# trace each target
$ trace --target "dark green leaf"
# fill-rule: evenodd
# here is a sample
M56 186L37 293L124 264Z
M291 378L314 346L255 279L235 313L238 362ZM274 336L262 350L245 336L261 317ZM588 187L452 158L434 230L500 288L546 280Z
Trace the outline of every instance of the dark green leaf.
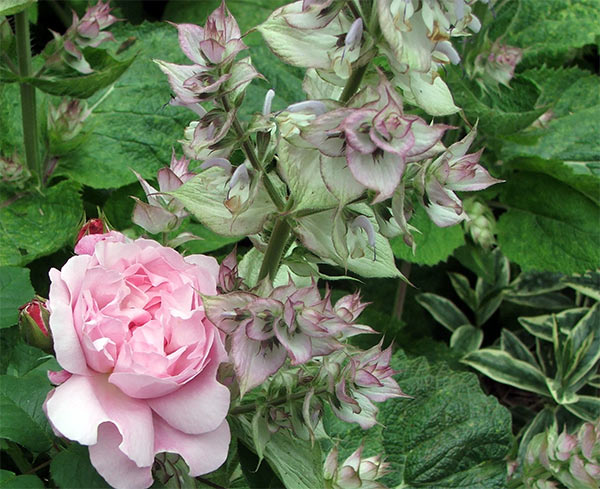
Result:
M449 275L450 280L455 291L462 300L473 310L475 310L477 306L477 299L475 295L475 291L471 287L468 278L463 275L458 273L454 273L450 272Z
M44 484L36 475L17 475L7 470L0 469L0 488L11 489L44 489Z
M51 386L45 375L31 375L19 378L5 375L0 377L0 413L0 437L8 439L21 445L34 452L42 452L48 450L52 443L51 432L47 421L42 409L42 405Z
M415 398L410 400L389 400L381 405L381 421L386 427L383 433L383 442L387 457L395 471L384 479L390 487L398 485L407 488L504 488L506 483L506 465L504 459L512 442L510 413L492 397L487 397L481 391L477 377L473 374L452 372L445 364L430 365L422 358L411 360L396 355L392 366L401 372L396 378L403 390Z
M504 254L511 260L517 263L525 270L535 269L567 273L584 272L588 269L594 269L600 265L600 228L597 224L600 220L600 208L593 202L567 185L546 175L522 172L513 176L504 186L501 200L510 208L498 221L498 242Z
M565 285L575 290L584 295L596 300L600 301L600 272L594 271L590 271L583 275L565 277L562 282Z
M524 361L537 368L539 368L538 362L530 351L518 337L508 329L503 329L501 333L501 344L500 342L501 349L514 358Z
M45 196L35 193L26 195L0 208L0 265L21 265L27 263L36 258L56 251L75 238L82 215L82 206L79 194L79 187L68 181L62 181L56 185L44 190Z
M470 323L469 319L449 300L441 296L431 293L424 293L416 296L417 302L422 306L441 324L451 331L456 330L459 326L471 324Z
M50 468L51 475L53 480L61 489L98 488L111 488L96 471L91 464L89 457L88 448L72 442L67 449L63 450L56 455L52 461Z
M560 333L564 335L568 335L578 321L588 313L588 308L575 308L566 310L556 314L531 317L518 317L519 323L531 334L543 340L550 342L552 341L552 329L555 318Z
M0 328L4 328L9 327L17 323L19 313L18 308L26 303L34 297L34 291L29 280L29 269L16 267L0 267Z
M476 350L481 346L483 339L483 332L482 330L471 325L463 325L456 329L452 334L450 341L450 346L454 349L462 354L466 354Z

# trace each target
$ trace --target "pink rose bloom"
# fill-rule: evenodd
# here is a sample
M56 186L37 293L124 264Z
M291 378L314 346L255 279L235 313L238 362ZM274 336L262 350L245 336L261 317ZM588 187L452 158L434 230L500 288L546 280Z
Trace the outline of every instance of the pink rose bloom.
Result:
M191 477L214 471L226 460L230 438L229 428L225 418L229 408L230 394L228 389L217 381L217 368L227 357L219 331L206 317L199 293L215 295L219 266L214 258L201 255L182 256L174 250L147 239L130 241L106 239L98 241L91 253L72 257L61 270L50 270L51 285L49 295L50 323L57 360L66 372L61 375L53 374L54 380L62 383L49 394L44 406L52 426L59 435L89 446L90 461L108 483L117 488L148 488L153 482L151 470L156 453L171 452L180 454L189 466Z

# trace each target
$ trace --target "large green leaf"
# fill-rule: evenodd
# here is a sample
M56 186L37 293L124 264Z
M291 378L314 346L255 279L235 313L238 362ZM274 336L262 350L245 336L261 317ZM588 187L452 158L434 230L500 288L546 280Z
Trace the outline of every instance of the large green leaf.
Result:
M0 207L0 265L22 265L31 261L36 258L56 251L75 238L82 215L82 205L79 193L79 186L67 181L62 181L56 185L44 190L45 195L34 193L21 197ZM1 197L6 200L6 195Z
M0 328L9 327L17 323L18 317L18 308L26 303L34 297L34 291L29 280L29 270L25 268L13 267L0 267Z
M53 458L50 468L52 479L61 489L70 489L87 488L94 489L99 488L103 489L111 487L104 480L95 470L90 461L87 447L72 442L66 450L62 450L57 456Z
M427 214L423 208L419 207L411 219L410 224L416 227L420 231L414 233L414 238L416 245L415 253L413 254L411 247L407 246L401 237L394 238L390 242L394 255L398 258L406 261L423 265L434 265L441 261L445 261L452 253L456 249L464 244L464 235L462 227L458 225L443 228L439 227L428 218Z
M37 0L0 0L0 15L4 16L13 15L17 13L26 9L33 4Z
M587 44L594 44L600 34L600 2L596 0L579 0L575 2L568 0L530 0L521 2L519 13L503 42L524 48L524 55L522 64L526 66L540 66L545 63L557 65L572 55L573 48L580 48Z
M42 452L48 450L52 445L51 431L42 409L42 405L51 386L45 375L37 372L20 378L6 375L0 376L0 413L0 437L16 442L34 452Z
M17 475L14 473L7 470L0 469L0 488L13 489L44 489L44 484L36 475Z
M147 178L155 178L158 168L168 165L171 158L171 149L183 135L183 129L193 117L192 111L164 105L170 100L171 92L166 78L151 59L158 58L176 62L184 62L185 57L179 48L176 30L170 25L145 23L139 26L119 25L111 30L120 42L134 35L141 49L135 60L126 72L116 83L112 92L95 110L86 122L91 128L91 134L83 145L60 161L57 172L94 188L116 188L133 182L137 180L131 169L135 170ZM97 95L90 99L91 104L101 95Z
M502 202L510 208L498 221L498 242L503 253L512 261L516 262L525 270L543 270L567 273L584 272L589 269L596 269L600 264L600 226L600 208L592 201L569 186L546 175L523 172L514 175L504 186L502 193Z
M510 413L492 397L485 396L481 390L476 375L454 372L445 363L431 365L423 358L410 360L397 353L391 366L400 371L396 378L403 391L413 396L412 400L389 400L381 405L380 420L386 427L383 433L383 443L387 457L395 471L384 480L391 486L400 485L404 488L434 488L438 489L463 488L504 488L506 483L506 465L504 460L512 442Z

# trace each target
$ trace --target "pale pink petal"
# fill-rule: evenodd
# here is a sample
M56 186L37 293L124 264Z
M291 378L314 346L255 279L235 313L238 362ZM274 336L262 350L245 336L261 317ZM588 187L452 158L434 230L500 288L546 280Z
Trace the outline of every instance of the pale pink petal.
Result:
M94 445L89 447L90 461L97 471L110 485L116 489L144 489L149 487L154 483L151 470L152 464L140 467L119 449L119 446L122 442L122 437L115 425L111 423L102 423L98 429L98 442Z
M154 418L155 434L155 442L154 449L156 453L167 452L177 453L182 456L190 468L189 475L195 477L214 471L224 463L228 454L228 449L231 437L228 424L225 420L213 431L195 435L187 434L175 429L155 414Z
M132 398L141 399L147 399L164 396L173 392L179 388L180 384L170 378L162 379L149 375L126 372L114 372L109 377L109 382L115 385L124 393Z
M57 371L53 371L49 370L47 373L48 378L51 383L56 386L62 384L73 375L65 370Z
M199 64L204 64L205 60L201 52L199 43L204 39L205 35L202 27L192 24L181 23L176 25L178 32L180 46L185 55L193 62Z
M183 259L188 263L199 266L197 270L193 270L199 277L200 290L196 291L203 294L212 295L216 295L216 283L219 272L219 265L217 261L214 257L203 255L189 255Z
M64 436L85 445L95 445L98 440L98 425L108 422L115 424L123 438L118 448L139 466L151 465L154 457L152 449L154 433L152 423L152 414L146 402L130 398L124 394L116 387L108 383L105 375L86 376L75 375L56 388L48 397L45 403L45 409L52 426Z
M164 397L149 399L148 404L154 411L173 427L188 434L199 434L213 431L222 423L229 409L230 395L229 389L217 381L216 374L219 363L223 360L216 351L211 353L211 361L198 376L178 390Z
M349 147L347 150L347 161L349 169L356 180L368 188L375 190L378 194L374 200L374 203L382 201L392 196L401 179L405 165L403 159L398 155L391 153L376 153L365 155L358 152Z

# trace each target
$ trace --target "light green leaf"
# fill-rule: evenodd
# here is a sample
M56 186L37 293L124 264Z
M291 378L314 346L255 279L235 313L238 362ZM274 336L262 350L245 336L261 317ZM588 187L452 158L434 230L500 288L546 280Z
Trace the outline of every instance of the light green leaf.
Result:
M593 202L567 185L546 175L523 172L516 175L503 186L502 201L510 209L501 216L498 222L498 242L504 254L512 261L516 262L525 270L535 269L567 273L584 272L589 269L594 269L600 265L600 228L597 224L600 220L600 208Z
M580 48L587 44L595 44L597 36L600 35L600 2L596 0L579 0L575 3L568 0L536 0L521 2L519 14L512 25L504 42L524 48L522 65L529 66L542 66L545 62L549 64L560 64L572 56L573 48Z
M100 489L112 487L106 483L103 478L99 475L91 464L88 452L88 448L73 442L68 448L58 453L53 459L50 466L50 470L53 481L62 489L76 489L81 488Z
M524 361L515 358L506 352L500 350L490 349L483 349L471 353L462 359L462 362L472 367L487 376L499 382L542 395L543 396L549 396L550 394L546 385L546 379L542 372L537 368Z
M13 15L26 9L38 0L0 0L0 15L3 16Z
M49 449L52 444L51 432L47 421L42 409L42 405L51 386L45 375L34 374L19 378L6 375L0 376L0 413L0 438L5 438L22 445L33 452L43 452Z
M483 331L479 328L467 324L459 327L452 333L450 340L450 347L463 354L467 354L478 349L481 345L483 340Z
M125 74L115 83L113 91L94 111L85 123L91 127L91 134L82 146L62 159L56 172L94 188L116 188L136 181L132 168L146 178L155 178L159 168L169 164L171 157L171 149L182 136L184 128L195 116L192 112L179 107L165 106L171 97L171 90L167 80L151 58L167 59L172 62L184 62L185 57L178 47L177 30L168 24L144 23L137 26L126 24L115 25L111 30L119 42L133 36L137 38L136 46L140 46L140 52ZM90 98L90 103L94 103L102 94Z
M56 185L44 190L45 196L35 193L16 199L11 204L0 207L0 265L22 265L31 261L36 258L56 251L75 238L82 215L82 205L79 194L79 187L68 181L62 181Z
M4 328L12 326L17 323L19 313L18 308L32 299L34 295L34 291L29 278L30 269L15 267L0 267L0 328Z
M239 263L238 272L244 280L244 283L250 287L254 287L258 282L258 277L263 260L264 254L256 248L252 248L242 259ZM290 277L298 287L309 286L312 280L311 276L300 276L296 274L286 265L281 265L273 281L273 287L288 285Z
M468 318L449 300L441 296L431 293L424 293L416 296L417 302L429 312L434 318L437 321L451 331L454 331L461 326L471 324Z
M422 207L418 207L414 215L410 220L410 224L416 227L421 233L414 232L414 238L416 245L416 250L413 255L411 247L406 245L401 237L393 238L390 242L395 256L400 259L413 263L424 265L435 265L441 261L445 261L452 253L456 249L464 244L464 235L462 227L458 225L444 228L439 227L431 221Z
M504 459L512 442L510 414L495 398L486 396L481 391L477 377L473 374L453 372L445 363L430 365L422 358L411 360L396 354L391 366L400 371L396 378L403 391L413 396L410 400L388 400L380 406L380 421L386 428L383 432L383 443L388 461L392 464L393 472L383 480L390 487L399 485L404 488L471 488L500 489L506 486L506 466Z
M223 236L238 237L255 234L262 230L263 224L277 209L264 189L263 182L257 182L256 196L249 208L234 218L224 203L227 192L227 183L230 177L221 168L213 167L203 171L170 194L177 198L200 222L214 232Z

